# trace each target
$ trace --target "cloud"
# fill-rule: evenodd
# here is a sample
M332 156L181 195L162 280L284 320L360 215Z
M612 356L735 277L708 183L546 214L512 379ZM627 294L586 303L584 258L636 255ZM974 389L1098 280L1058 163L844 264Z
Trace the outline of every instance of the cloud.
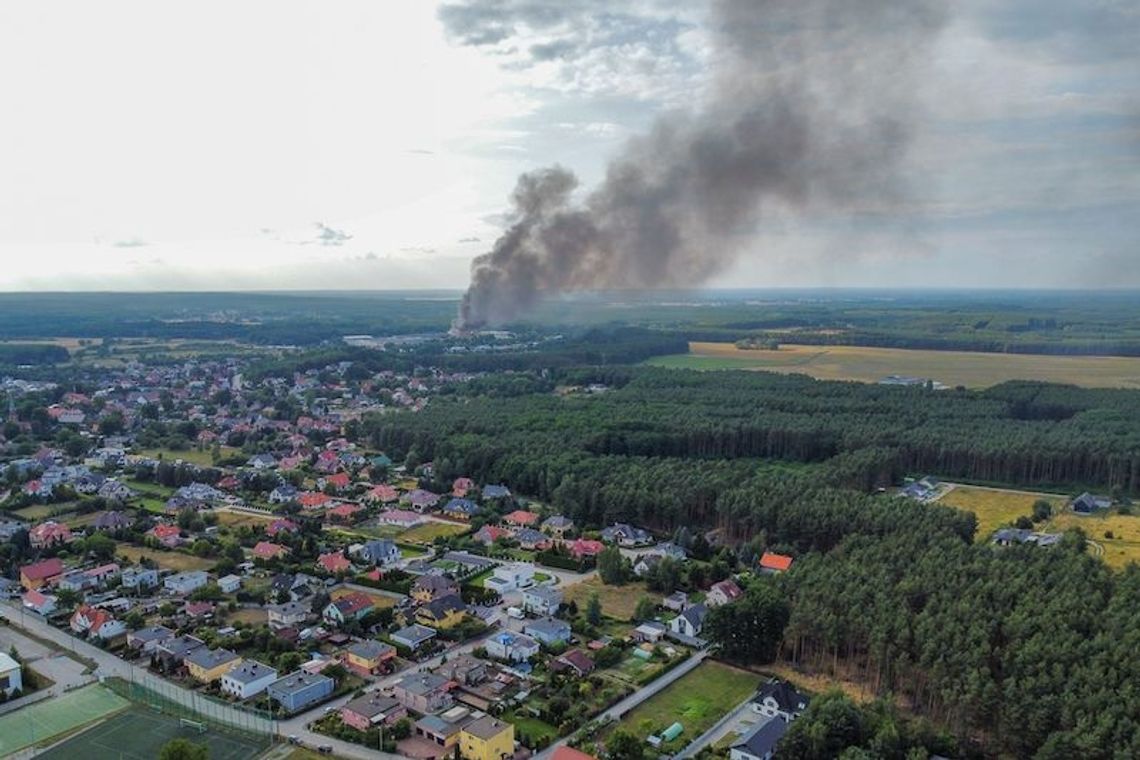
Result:
M474 236L460 238L457 242L461 244L466 244L477 243L481 242L481 238Z
M118 248L136 248L145 247L151 245L146 241L137 237L114 241L111 246Z
M323 246L340 246L354 237L344 231L333 228L321 222L315 222L318 231L314 240L302 244L313 242Z
M432 247L420 246L409 246L398 249L403 253L409 253L419 255L431 255L436 253L438 250Z

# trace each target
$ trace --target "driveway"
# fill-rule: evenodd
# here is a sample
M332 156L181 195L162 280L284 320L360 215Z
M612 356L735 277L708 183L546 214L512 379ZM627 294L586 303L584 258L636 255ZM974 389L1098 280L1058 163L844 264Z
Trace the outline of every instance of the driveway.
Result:
M7 652L15 646L23 662L56 683L49 690L54 695L62 694L66 689L74 688L94 680L94 676L85 673L86 665L68 656L66 652L50 648L39 642L26 636L14 627L10 626L0 626L0 651Z

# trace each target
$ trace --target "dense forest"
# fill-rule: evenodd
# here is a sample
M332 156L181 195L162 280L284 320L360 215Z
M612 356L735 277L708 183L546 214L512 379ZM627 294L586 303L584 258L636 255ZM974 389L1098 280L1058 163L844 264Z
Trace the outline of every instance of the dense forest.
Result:
M545 500L589 527L629 519L666 534L678 528L714 528L746 564L765 548L796 555L792 571L777 581L791 611L779 650L785 660L805 669L861 680L882 696L952 732L963 754L1050 758L1140 757L1140 568L1116 575L1085 551L1085 537L1073 531L1055 548L999 548L975 539L974 515L877 492L908 472L1075 489L1088 485L1126 493L1136 488L1140 438L1135 429L1140 393L1011 382L985 391L942 391L816 381L802 377L730 372L701 373L638 367L547 371L524 383L508 375L492 376L434 400L423 413L369 419L363 429L374 445L415 461L433 460L440 479L466 474ZM816 718L819 736L796 729L789 757L834 757L842 747L858 747L870 757L903 757L908 741L896 740L898 752L884 750L895 724L863 717L867 725L844 740ZM605 392L575 392L585 383L606 383Z

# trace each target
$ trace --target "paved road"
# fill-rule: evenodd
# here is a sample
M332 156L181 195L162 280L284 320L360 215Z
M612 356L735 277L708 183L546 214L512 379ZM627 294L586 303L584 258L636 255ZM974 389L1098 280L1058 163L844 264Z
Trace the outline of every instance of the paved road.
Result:
M594 720L618 720L643 702L649 699L694 669L709 656L709 652L705 650L696 653L687 661L616 704L598 715ZM566 744L569 736L552 744L543 751L535 755L536 760L546 760L551 757L556 749Z
M34 670L55 682L49 691L53 695L58 695L71 688L75 688L93 680L93 676L83 672L87 669L84 664L24 635L13 626L2 626L0 630L0 651L7 652L14 646L25 664L32 666Z

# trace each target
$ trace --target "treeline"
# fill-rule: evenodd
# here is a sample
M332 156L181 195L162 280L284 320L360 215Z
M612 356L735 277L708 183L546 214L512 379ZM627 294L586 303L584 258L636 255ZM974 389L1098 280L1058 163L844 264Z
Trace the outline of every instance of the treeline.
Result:
M20 343L0 343L0 366L29 364L36 365L66 363L69 358L69 353L63 346L52 344Z

